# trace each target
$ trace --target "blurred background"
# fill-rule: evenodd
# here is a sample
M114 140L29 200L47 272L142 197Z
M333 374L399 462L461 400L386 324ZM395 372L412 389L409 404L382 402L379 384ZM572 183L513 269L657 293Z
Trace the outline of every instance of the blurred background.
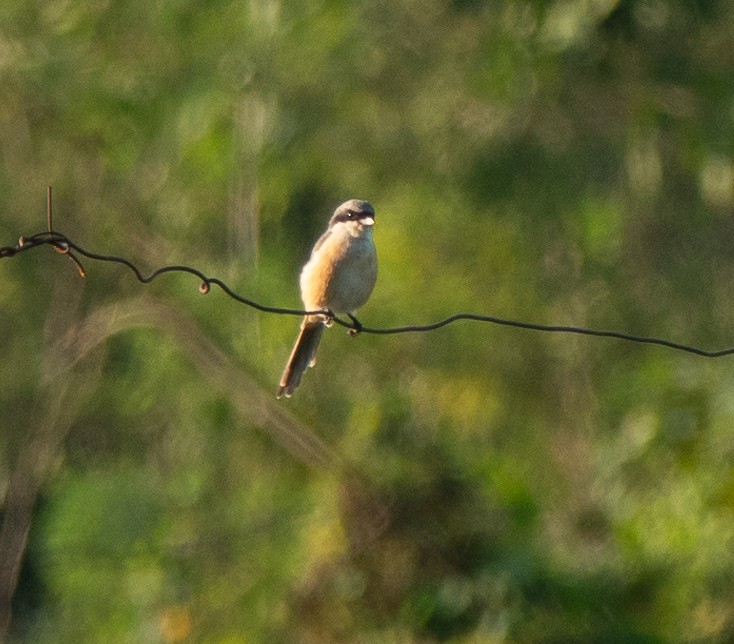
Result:
M143 287L125 267L85 261L89 278L81 280L71 262L44 247L0 262L0 630L13 642L734 642L734 362L600 338L552 335L462 321L433 333L349 338L341 327L326 333L317 364L291 401L275 401L277 384L300 320L257 312L215 291L203 297L192 277L173 273ZM264 304L299 307L297 273L336 205L351 197L369 199L376 207L380 279L360 318L369 327L429 323L464 310L534 322L619 330L716 349L734 345L734 4L725 0L409 0L282 2L274 0L2 1L0 17L0 246L45 229L46 185L54 187L55 227L89 250L125 256L147 271L166 264L190 264Z

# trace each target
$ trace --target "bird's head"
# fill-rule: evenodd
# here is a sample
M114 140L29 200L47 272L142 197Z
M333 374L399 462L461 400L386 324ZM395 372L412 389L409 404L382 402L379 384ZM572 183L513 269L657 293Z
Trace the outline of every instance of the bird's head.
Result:
M374 209L370 203L366 201L357 199L352 199L341 204L335 211L330 221L329 226L330 229L338 225L344 225L355 235L363 234L367 228L373 227L375 220L375 213Z

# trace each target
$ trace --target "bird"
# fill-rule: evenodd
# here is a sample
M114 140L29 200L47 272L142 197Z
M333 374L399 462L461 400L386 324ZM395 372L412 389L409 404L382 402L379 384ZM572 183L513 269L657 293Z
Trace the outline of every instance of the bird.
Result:
M300 292L305 311L326 311L322 313L306 315L301 323L300 331L280 380L277 398L290 398L298 386L305 371L315 365L315 356L324 328L331 326L335 314L347 314L355 325L354 331L358 332L362 328L353 313L369 300L377 279L377 255L373 237L375 218L374 208L369 202L359 199L351 199L338 206L331 217L327 229L314 245L309 258L300 273Z

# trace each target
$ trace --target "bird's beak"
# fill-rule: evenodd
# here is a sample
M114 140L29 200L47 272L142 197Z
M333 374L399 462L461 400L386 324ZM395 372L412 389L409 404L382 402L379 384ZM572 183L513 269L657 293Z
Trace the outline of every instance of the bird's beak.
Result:
M365 226L371 226L375 224L375 220L372 216L366 216L359 219L360 223Z

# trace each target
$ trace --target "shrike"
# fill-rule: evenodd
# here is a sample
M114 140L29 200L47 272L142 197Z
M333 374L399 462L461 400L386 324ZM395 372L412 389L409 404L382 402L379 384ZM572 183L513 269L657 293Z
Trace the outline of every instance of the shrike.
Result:
M310 258L303 268L300 277L301 298L306 311L326 310L335 314L344 313L350 316L367 301L373 290L377 276L377 257L373 237L375 213L371 204L362 200L352 199L338 206L330 220L327 231L322 235L313 248ZM305 371L315 364L315 354L324 328L333 322L327 314L306 315L301 325L299 334L281 378L277 397L290 397L298 386Z

